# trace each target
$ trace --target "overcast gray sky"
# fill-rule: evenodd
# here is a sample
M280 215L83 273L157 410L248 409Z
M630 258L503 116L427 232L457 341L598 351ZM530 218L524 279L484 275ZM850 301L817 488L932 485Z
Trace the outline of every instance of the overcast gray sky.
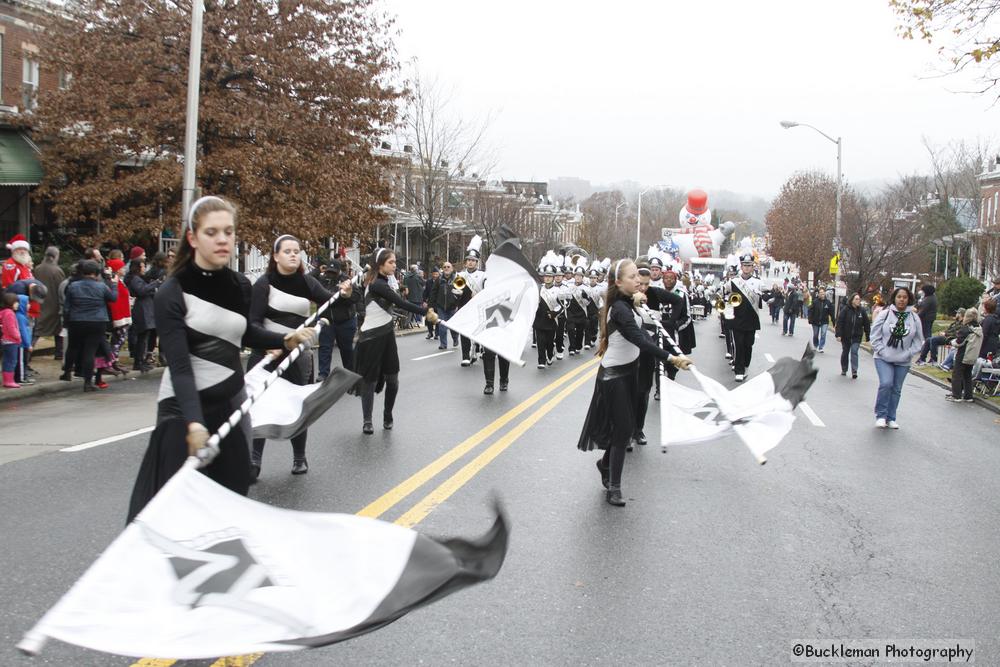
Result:
M651 185L720 188L771 197L796 169L819 168L835 174L836 146L805 127L785 131L777 123L784 118L813 124L828 134L844 136L844 177L856 182L927 170L922 134L939 144L955 139L997 138L1000 107L992 107L993 96L974 96L955 92L972 88L967 78L927 78L938 64L934 46L898 39L887 0L642 1L450 0L385 0L386 10L398 16L400 58L418 58L421 70L453 88L455 110L473 117L495 114L489 136L499 155L499 176L542 179L576 175L597 184L630 179Z

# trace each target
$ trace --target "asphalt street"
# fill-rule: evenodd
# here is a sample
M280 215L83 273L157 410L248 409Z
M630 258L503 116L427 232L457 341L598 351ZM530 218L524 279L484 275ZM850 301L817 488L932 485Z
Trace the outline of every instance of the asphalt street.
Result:
M510 392L484 396L481 364L461 369L457 348L440 355L435 344L418 335L400 338L401 384L393 431L381 430L381 397L376 397L376 435L361 434L360 400L346 396L309 432L308 475L292 477L289 443L268 443L260 482L250 497L277 506L313 511L358 513L398 522L435 536L475 536L490 526L490 499L500 496L513 524L508 561L495 581L461 592L365 637L315 651L247 656L227 664L288 665L561 665L682 664L769 665L790 663L792 643L804 639L965 639L975 641L975 663L1000 664L1000 530L1000 451L994 414L976 405L946 403L943 389L912 376L907 379L899 412L900 431L874 430L875 373L870 355L863 352L857 381L839 374L839 346L831 336L805 410L798 410L794 430L760 467L736 438L660 452L658 411L652 405L646 431L652 443L628 455L623 481L626 508L607 506L594 461L598 454L577 452L576 444L593 389L594 357L587 354L564 360L543 371L534 368L534 350L525 350L526 367L512 369ZM105 655L53 641L34 659L19 655L14 645L122 529L131 486L152 427L157 381L117 381L108 392L52 396L0 404L0 568L0 665L212 665L212 661L143 660ZM801 356L809 329L802 320L793 339L766 321L754 350L753 375L781 356ZM701 370L733 387L715 321L698 322L698 347L692 355Z

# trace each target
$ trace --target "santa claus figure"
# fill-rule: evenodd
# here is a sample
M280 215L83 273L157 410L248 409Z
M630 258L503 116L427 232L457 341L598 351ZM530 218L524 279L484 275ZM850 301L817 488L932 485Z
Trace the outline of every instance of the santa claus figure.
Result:
M5 288L17 280L32 278L31 264L30 245L23 235L17 234L6 245L7 249L11 251L11 257L4 261L2 267L2 281L0 287Z
M17 234L5 245L11 252L11 257L3 261L2 268L2 275L0 275L0 288L5 289L16 281L33 278L31 267L32 261L30 253L30 245L23 235ZM33 300L29 305L28 314L30 318L37 318L40 314L40 305Z

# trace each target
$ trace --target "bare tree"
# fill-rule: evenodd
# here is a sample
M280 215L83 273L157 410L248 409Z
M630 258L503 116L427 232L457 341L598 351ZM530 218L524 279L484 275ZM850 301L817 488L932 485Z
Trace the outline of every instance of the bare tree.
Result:
M489 251L495 248L500 241L497 234L504 225L518 236L523 236L529 209L534 203L526 198L509 193L502 185L492 185L486 181L480 181L471 195L472 214L471 224L477 232L483 235L485 246Z
M628 255L626 230L628 221L623 214L629 210L627 206L618 206L626 200L620 190L597 192L580 204L583 218L579 245L589 251L592 258L605 257L623 257ZM615 208L619 208L619 214L616 222Z
M451 111L449 104L451 95L438 81L422 79L418 71L413 82L401 131L401 140L410 163L404 166L403 200L405 208L419 219L425 250L425 263L430 263L430 247L434 239L444 233L447 226L458 218L467 219L467 208L472 204L462 192L463 186L474 186L475 181L466 177L467 172L489 173L491 158L484 142L490 118L474 123Z

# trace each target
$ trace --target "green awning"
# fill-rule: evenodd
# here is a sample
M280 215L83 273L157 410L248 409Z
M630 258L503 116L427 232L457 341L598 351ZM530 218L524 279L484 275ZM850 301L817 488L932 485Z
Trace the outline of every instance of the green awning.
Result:
M0 129L0 186L34 186L39 184L43 176L43 172L39 160L40 152L33 142L22 133L16 130L8 129Z

